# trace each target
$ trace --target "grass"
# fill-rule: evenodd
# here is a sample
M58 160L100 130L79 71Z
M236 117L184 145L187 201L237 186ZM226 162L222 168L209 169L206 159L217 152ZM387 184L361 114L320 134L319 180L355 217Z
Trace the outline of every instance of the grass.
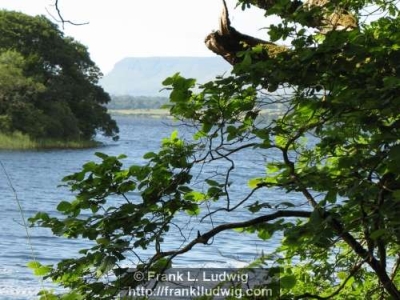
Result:
M9 134L0 133L0 149L5 150L17 150L40 149L75 149L90 148L94 147L99 146L99 143L95 141L64 141L48 139L33 140L28 136L18 132Z

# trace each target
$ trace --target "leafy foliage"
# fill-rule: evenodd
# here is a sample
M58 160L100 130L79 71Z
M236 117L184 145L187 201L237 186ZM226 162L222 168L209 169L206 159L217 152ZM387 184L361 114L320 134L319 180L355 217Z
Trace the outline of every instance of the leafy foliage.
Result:
M108 114L105 106L111 99L97 83L101 75L100 71L90 58L86 48L79 43L68 37L64 37L62 32L52 23L43 16L32 17L19 13L0 10L0 130L4 133L21 132L28 135L32 138L45 138L67 140L91 139L99 129L106 135L117 138L118 128L115 122Z
M51 217L45 213L38 213L31 221L38 225L51 228L55 234L73 238L80 237L92 239L96 244L90 249L82 250L82 257L62 261L45 275L87 299L95 297L113 298L121 289L137 285L127 271L131 259L139 248L152 250L153 256L137 259L134 265L146 271L160 263L163 269L168 267L175 257L189 251L198 244L207 245L209 240L226 230L254 233L262 240L270 239L276 233L284 234L281 243L274 253L264 253L252 266L281 266L281 299L399 299L400 229L398 214L400 208L399 101L400 90L399 47L400 18L398 8L388 1L346 1L346 9L359 19L357 28L322 32L301 26L309 23L309 18L327 14L321 8L293 10L288 1L277 1L271 12L283 17L282 23L269 29L269 35L276 40L290 37L292 47L272 56L261 56L259 47L248 49L240 55L249 57L235 66L233 75L204 84L199 93L195 93L195 80L184 78L177 74L165 80L164 85L171 89L170 108L172 114L194 128L193 139L188 141L179 138L176 132L163 141L159 153L147 153L148 164L123 169L120 158L97 154L103 161L87 163L80 172L67 176L65 180L77 194L75 201L59 203L58 209L64 217ZM239 209L248 209L249 215L242 213L234 221L221 224L203 231L176 250L162 242L167 238L175 219L198 214L204 219L233 213ZM242 186L240 199L234 192L235 155L239 153L246 155L261 154L265 161L265 172L256 178L248 178L247 189ZM265 122L259 118L260 109L276 102L286 106L286 112L274 120ZM279 193L295 193L299 199L275 203L266 198L255 197L264 190ZM370 5L381 12L373 21L362 19ZM193 174L203 170L202 185L195 185ZM243 7L264 2L242 0ZM259 93L270 94L260 101ZM40 265L37 272L48 271ZM327 4L323 9L335 9Z

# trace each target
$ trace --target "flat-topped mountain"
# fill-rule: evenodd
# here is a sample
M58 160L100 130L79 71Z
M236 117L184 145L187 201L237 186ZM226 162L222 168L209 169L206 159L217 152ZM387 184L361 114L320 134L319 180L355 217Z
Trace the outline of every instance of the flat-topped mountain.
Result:
M126 58L116 63L112 71L103 77L100 81L100 85L111 95L155 96L167 96L169 92L165 91L160 93L162 87L162 81L166 78L178 72L185 77L196 78L198 83L204 83L214 79L215 76L222 75L230 71L233 67L220 57L217 56L213 57L146 57Z

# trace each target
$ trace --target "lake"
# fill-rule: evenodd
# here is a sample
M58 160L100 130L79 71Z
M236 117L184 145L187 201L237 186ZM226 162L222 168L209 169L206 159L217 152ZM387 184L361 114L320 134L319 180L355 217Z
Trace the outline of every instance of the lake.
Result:
M22 207L22 212L27 219L38 211L45 211L51 214L56 212L55 208L61 200L73 200L73 195L64 187L58 187L63 177L79 170L82 164L95 159L94 152L99 151L111 155L127 154L128 158L124 160L125 165L143 163L143 156L146 152L158 150L162 137L168 137L176 125L167 119L132 117L115 117L121 129L119 142L104 140L105 145L96 149L70 150L16 151L0 151L0 159L6 170L0 169L0 189L2 193L0 204L0 299L34 299L38 291L49 283L43 282L26 267L27 263L35 258L43 264L50 264L77 254L78 250L89 245L85 240L69 240L52 236L48 230L40 228L28 228L33 252L27 239L27 233L22 221L23 219L16 200L18 198ZM271 240L263 242L253 236L230 231L224 233L209 246L197 245L193 250L174 261L176 266L202 266L217 267L238 266L250 261L263 251L275 245ZM266 157L262 152L257 155L252 152L237 155L235 171L232 175L232 197L239 199L248 191L247 182L249 177L262 176ZM254 195L254 200L275 202L292 200L296 196L274 191L267 191ZM226 213L214 216L212 221L204 224L205 228L231 220L242 221L248 212L240 211L227 218ZM165 242L171 249L181 246L182 236L177 232L172 234ZM185 226L185 238L193 238L197 233L197 225ZM186 135L191 134L186 127L178 126L178 131ZM222 171L225 166L216 164L216 170ZM205 169L201 172L212 174L215 170ZM201 175L199 171L197 182L201 183ZM199 218L192 218L193 223L199 222Z

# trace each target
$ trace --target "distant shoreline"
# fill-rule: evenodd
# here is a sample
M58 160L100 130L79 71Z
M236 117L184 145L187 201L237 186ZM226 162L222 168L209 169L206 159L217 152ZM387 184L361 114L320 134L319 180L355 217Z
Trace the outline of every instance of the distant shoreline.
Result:
M120 116L143 116L160 118L163 117L170 117L170 111L167 109L109 109L108 111L111 115Z
M144 117L161 118L173 118L171 117L169 109L109 109L108 111L111 115L118 116L134 116L141 117L146 116ZM278 110L274 109L262 109L260 112L260 116L266 117L266 116L275 118L278 116L282 115L282 112Z

